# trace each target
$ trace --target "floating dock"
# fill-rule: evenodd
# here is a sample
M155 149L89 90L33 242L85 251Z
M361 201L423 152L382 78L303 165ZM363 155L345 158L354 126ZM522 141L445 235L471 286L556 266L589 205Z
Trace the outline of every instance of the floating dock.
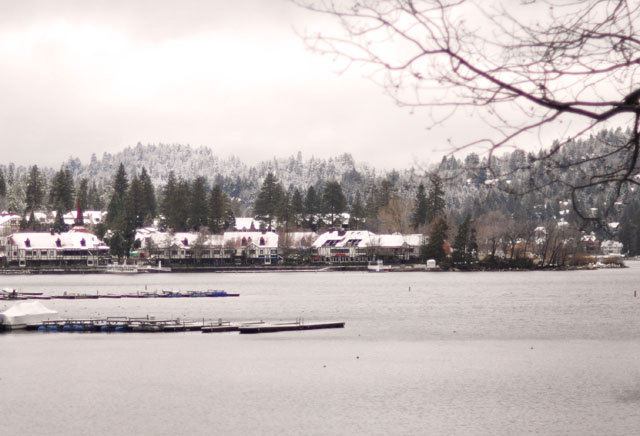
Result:
M274 332L339 328L344 328L346 322L323 322L305 323L301 321L278 323L266 323L261 321L238 323L220 320L216 321L188 321L165 319L156 319L152 317L135 318L125 317L109 317L97 319L56 319L27 324L24 328L31 331L46 332L77 332L123 333L127 332L150 333L197 331L204 333L238 332L242 334L250 334ZM0 330L4 326L0 325Z
M151 292L140 292L124 294L106 294L70 293L66 293L55 295L43 295L43 293L14 292L10 293L0 293L0 300L27 300L38 299L42 300L59 299L73 300L78 299L86 300L87 299L95 299L110 298L114 299L125 298L209 298L240 297L239 293L231 293L221 290L209 290L205 291L173 291Z
M244 325L239 326L239 332L242 334L250 334L265 333L291 331L325 329L340 328L344 328L346 322L327 322L305 323L301 321L297 321L295 322L284 323L266 324Z

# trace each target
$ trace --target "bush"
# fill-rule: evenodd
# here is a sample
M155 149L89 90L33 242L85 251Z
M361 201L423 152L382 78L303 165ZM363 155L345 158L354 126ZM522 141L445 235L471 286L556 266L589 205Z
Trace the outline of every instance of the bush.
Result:
M567 265L574 267L585 266L589 264L595 264L597 259L593 256L582 253L578 253L572 255L568 257L567 261Z
M624 266L624 262L621 256L617 255L610 255L605 257L601 258L600 262L605 265L618 266Z

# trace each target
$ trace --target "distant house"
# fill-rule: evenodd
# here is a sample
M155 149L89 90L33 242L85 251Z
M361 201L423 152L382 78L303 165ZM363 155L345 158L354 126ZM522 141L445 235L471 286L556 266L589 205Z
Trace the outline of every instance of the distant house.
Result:
M94 266L106 264L109 247L96 236L83 228L77 228L69 231L60 233L52 232L21 232L12 234L9 238L7 246L7 264L21 267L34 266L76 265L81 266Z
M106 211L82 211L84 226L94 226L99 224L105 220L107 213ZM63 218L66 225L71 226L75 224L77 217L77 213L78 212L74 211L63 214Z
M316 254L316 260L334 263L352 262L359 263L380 259L389 262L403 262L417 259L420 254L420 249L424 242L423 235L414 234L410 235L403 235L399 233L389 234L376 234L367 230L349 231L343 231L331 230L319 236L315 241L312 246Z
M621 255L623 247L623 245L621 242L610 240L605 240L600 244L601 251L603 255Z
M10 214L4 213L0 215L0 264L6 263L7 252L8 244L8 240L11 234L19 231L20 227L21 217L16 214Z
M143 257L163 261L163 263L197 263L207 265L238 264L270 264L279 262L278 245L278 234L274 232L256 231L226 232L222 235L211 235L192 232L162 232L154 228L145 228L137 230L135 238Z
M6 237L16 232L20 229L21 216L16 214L6 214L4 213L0 215L0 237Z
M236 217L235 222L234 229L237 231L255 231L260 230L261 226L261 222L251 217Z

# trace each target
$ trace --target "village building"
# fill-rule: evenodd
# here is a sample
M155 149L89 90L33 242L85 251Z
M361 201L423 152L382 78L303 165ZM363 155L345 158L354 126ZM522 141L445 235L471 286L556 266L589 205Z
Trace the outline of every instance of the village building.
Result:
M82 227L77 227L67 232L23 232L13 233L8 239L6 247L6 264L22 267L57 266L91 266L106 265L109 258L109 247L96 236Z
M273 232L259 231L226 232L222 235L191 232L163 232L153 228L144 228L138 230L135 237L140 257L147 258L153 261L161 261L165 264L173 263L186 264L194 263L214 266L228 264L264 264L268 265L280 262L278 242L279 238L277 233Z
M606 240L601 243L600 248L603 255L618 255L618 256L622 254L623 246L621 242L610 240Z
M315 253L314 260L322 262L339 263L363 263L376 260L382 260L388 263L395 263L415 261L420 257L420 250L425 241L424 236L420 234L403 235L399 233L389 234L378 234L365 230L345 231L331 230L319 236L312 245Z
M20 230L20 226L21 218L18 214L10 214L4 213L0 215L0 264L6 264L8 241L10 235Z
M236 217L235 219L234 230L239 231L256 231L261 229L264 224L260 221L252 217Z

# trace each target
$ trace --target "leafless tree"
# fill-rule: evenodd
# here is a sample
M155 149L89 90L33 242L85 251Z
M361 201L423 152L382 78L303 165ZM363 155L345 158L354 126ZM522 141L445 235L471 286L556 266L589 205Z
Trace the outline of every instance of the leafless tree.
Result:
M550 175L544 182L566 184L577 212L584 219L594 219L576 206L576 195L582 190L594 187L610 189L613 194L610 206L632 185L638 184L638 158L640 151L640 35L636 27L640 20L640 2L633 0L512 0L292 0L302 7L335 18L340 25L327 33L307 31L302 36L312 49L344 61L344 68L357 64L368 66L371 78L382 86L399 106L424 109L429 117L429 127L445 122L458 111L483 120L489 128L481 137L462 142L450 139L452 152L471 147L483 146L487 149L489 170L494 152L505 147L520 147L536 138L542 144L553 134L562 138L533 159L526 159L512 171L528 170L534 161L544 161ZM628 140L621 144L608 144L599 155L582 155L568 159L562 154L565 146L595 129L611 125L628 127ZM581 176L568 181L561 175L570 169ZM534 180L525 190L541 189L540 182Z
M485 255L491 259L495 259L496 254L500 245L502 238L504 229L508 222L508 218L502 213L498 211L492 211L478 219L475 224L477 229L477 238L480 250L485 253Z
M408 232L411 227L411 214L413 210L413 200L399 197L393 197L386 206L382 207L378 212L377 220L379 224L378 229L380 232L387 233L399 232L404 233Z

